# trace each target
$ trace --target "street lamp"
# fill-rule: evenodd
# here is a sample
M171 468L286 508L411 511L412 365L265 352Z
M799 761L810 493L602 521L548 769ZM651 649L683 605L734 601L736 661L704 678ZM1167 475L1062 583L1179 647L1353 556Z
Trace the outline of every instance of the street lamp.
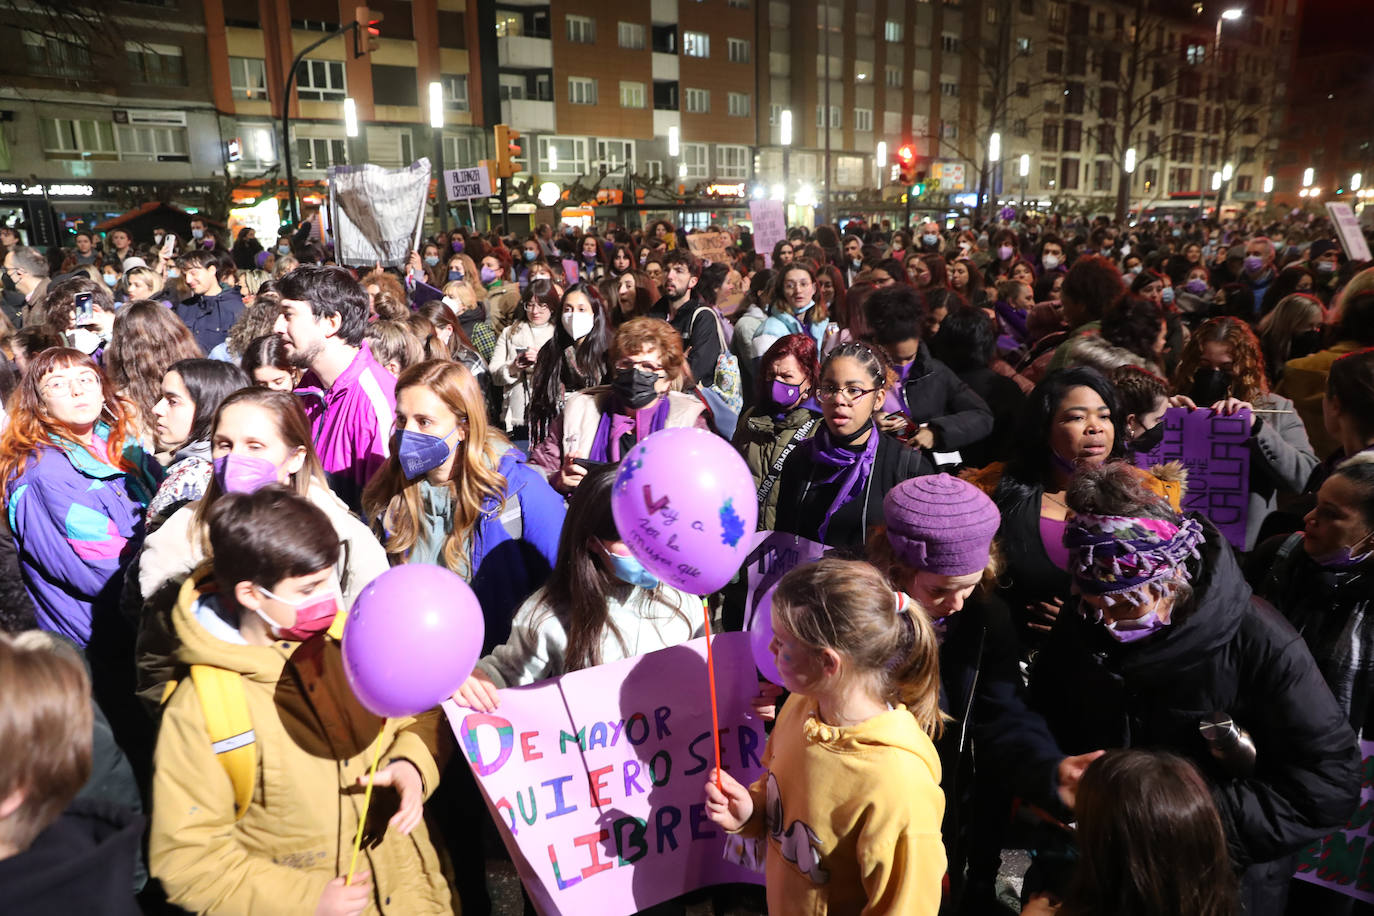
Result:
M1224 164L1221 174L1222 180L1226 182L1230 181L1233 175L1233 164L1228 162Z
M1305 187L1309 187L1313 184L1314 178L1314 170L1312 167L1308 167L1303 171L1302 185Z
M1219 53L1220 43L1221 39L1222 25L1224 21L1235 21L1240 19L1244 14L1244 10L1240 8L1230 8L1221 12L1217 20L1215 44L1216 50L1214 53Z
M556 145L551 142L547 144L546 153L546 157L548 170L551 174L558 170L559 162L559 157Z
M1127 174L1133 174L1135 170L1137 162L1137 153L1135 148L1131 147L1125 151L1124 170Z
M989 162L996 162L1000 160L1001 144L1000 132L994 132L989 136L988 149L988 158Z
M1266 195L1272 193L1274 186L1274 178L1271 174L1264 178L1263 185L1263 191Z
M1351 191L1359 191L1362 185L1362 172L1356 172L1351 176L1350 187Z
M879 141L877 145L875 157L875 164L877 172L877 187L880 192L884 184L884 172L887 160L887 146L886 141Z
M1218 171L1214 171L1212 174L1211 185L1211 189L1215 191L1220 191L1222 184L1222 173Z
M1030 170L1030 154L1024 153L1019 156L1018 170L1021 181L1021 205L1024 210L1026 203L1028 177Z
M358 135L358 126L355 100L351 97L346 97L343 104L344 120L346 137L355 139Z
M448 227L448 209L447 190L444 174L443 147L443 129L445 121L443 90L441 82L433 81L428 84L429 114L429 123L432 130L437 181L437 200L439 213L440 231L447 232Z

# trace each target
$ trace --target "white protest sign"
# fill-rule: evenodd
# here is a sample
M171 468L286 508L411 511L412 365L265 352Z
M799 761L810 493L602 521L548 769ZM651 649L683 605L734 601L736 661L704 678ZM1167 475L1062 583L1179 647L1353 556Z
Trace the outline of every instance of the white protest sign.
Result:
M1328 202L1325 205L1347 257L1352 261L1369 260L1371 256L1370 250L1359 223L1349 204Z
M786 223L782 201L773 200L750 200L750 213L753 226L754 251L764 255L767 263L771 267L771 254L777 243L786 238Z
M480 165L475 167L444 170L444 175L447 198L452 201L491 197L491 182L485 165Z

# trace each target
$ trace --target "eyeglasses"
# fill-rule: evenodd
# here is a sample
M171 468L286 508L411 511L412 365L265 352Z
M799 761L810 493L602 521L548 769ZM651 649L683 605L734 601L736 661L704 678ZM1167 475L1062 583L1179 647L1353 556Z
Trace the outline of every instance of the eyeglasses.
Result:
M616 364L616 368L621 370L626 369L638 369L655 374L659 374L665 371L663 367L647 360L637 360L627 357L619 360Z
M96 374L87 372L76 376L51 378L42 383L41 390L47 397L58 397L87 393L99 389L101 385L101 380Z
M835 402L842 393L847 402L854 403L864 396L876 392L879 388L862 388L855 386L836 387L832 386L821 386L816 389L817 398L823 402Z

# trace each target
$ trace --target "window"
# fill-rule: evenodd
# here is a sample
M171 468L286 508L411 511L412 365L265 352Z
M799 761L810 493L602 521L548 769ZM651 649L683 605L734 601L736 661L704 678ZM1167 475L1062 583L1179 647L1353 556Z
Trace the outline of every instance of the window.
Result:
M1064 113L1069 114L1083 114L1085 97L1084 84L1079 82L1068 82L1064 94Z
M1032 43L1030 38L1020 37L1016 39L1017 52L1019 56L1028 56L1032 50Z
M781 113L785 107L779 104L770 104L769 111L769 126L775 126L779 125L781 118Z
M707 143L681 143L681 162L685 169L685 178L692 179L704 179L709 177L709 155Z
M443 152L445 164L457 168L468 167L475 162L471 137L444 135L443 140Z
M231 88L234 95L239 98L250 99L267 99L264 60L257 58L229 57L231 77Z
M1235 191L1240 192L1251 192L1253 189L1253 176L1249 175L1240 175L1236 177Z
M644 108L646 98L644 82L622 81L619 84L619 91L620 107L625 108Z
M1116 126L1110 122L1102 121L1097 126L1096 147L1098 154L1110 154L1116 149Z
M569 103L583 105L597 105L597 83L595 79L576 77L569 77L568 82Z
M457 111L469 111L468 80L467 74L441 75L444 105L446 109Z
M1189 168L1176 168L1171 170L1172 174L1170 190L1178 192L1194 190L1192 179L1192 170Z
M1108 87L1100 87L1098 91L1098 115L1105 119L1116 118L1118 111L1118 95L1115 89Z
M1024 81L1017 81L1015 88L1015 93L1018 98L1030 98L1030 90L1029 83Z
M346 85L344 75L344 64L340 61L303 60L297 69L297 96L302 101L342 101L346 94Z
M645 46L645 27L641 23L618 22L618 43L621 48L636 50L642 50Z
M597 148L598 170L601 175L622 170L627 174L634 173L635 151L634 141L624 140L597 140Z
M140 84L170 86L180 86L186 83L183 49L174 45L154 44L137 41L126 41L125 47L131 82Z
M940 83L940 91L942 95L949 97L957 97L959 94L959 85L955 82L942 80Z
M842 127L841 107L837 106L831 106L830 109L829 125L831 129L838 129ZM825 106L817 106L816 113L816 126L819 128L824 128Z
M1060 164L1060 189L1065 190L1077 190L1079 186L1079 159L1063 159Z
M130 161L189 162L186 127L117 125L116 132L121 160Z
M307 170L325 170L331 166L347 164L346 142L342 138L306 137L297 136L296 140L297 152L297 162L300 168Z
M1046 63L1045 68L1047 73L1052 74L1060 74L1063 70L1063 50L1058 48L1049 48L1046 53Z
M701 32L688 31L683 33L683 53L689 57L709 58L709 35Z
M380 165L390 167L406 166L414 161L413 137L409 128L391 128L369 125L366 130L368 161Z
M1042 126L1042 149L1046 151L1058 152L1059 148L1059 123L1047 121Z
M940 125L941 137L945 139L958 139L958 127L957 122L941 120Z
M748 63L750 60L750 44L749 40L734 38L727 38L728 61L736 63Z
M1188 64L1193 65L1200 65L1204 63L1206 55L1206 45L1190 43L1185 47L1185 59Z
M745 146L731 145L716 145L716 176L725 179L745 179L749 178L750 155L749 148Z
M730 92L728 95L728 115L735 117L746 117L750 116L751 110L751 98L749 94L743 93Z
M686 88L684 92L685 111L689 113L710 113L710 92L704 89Z
M903 39L903 22L896 20L886 20L884 26L884 37L887 42L901 42Z
M46 158L53 159L98 159L113 160L117 158L117 150L112 122L108 120L87 120L42 118L40 122L40 133Z
M949 33L943 33L941 37L941 45L942 49L945 53L956 54L959 50L959 38Z
M1075 120L1066 120L1063 124L1063 151L1080 152L1082 144L1082 122Z
M548 135L540 135L537 139L538 171L541 175L551 173L581 175L588 173L587 150L587 142L585 138L577 137L564 137ZM550 166L550 149L556 158L556 167Z
M566 23L567 41L574 43L595 44L595 20L590 17L571 15L566 15Z
M1040 171L1040 186L1044 189L1054 189L1057 184L1058 165L1054 163L1041 164Z
M857 108L854 112L854 130L862 132L871 132L873 129L873 114L872 109L862 108Z
M889 137L894 137L902 132L902 113L899 111L884 111L883 116L883 134Z
M903 77L903 68L891 65L885 66L885 85L889 88L902 88L904 82Z
M872 60L857 60L854 62L855 82L862 84L871 84L874 79L874 66Z
M89 50L84 47L62 41L55 37L45 36L35 32L23 31L23 38L27 62L30 68L35 71L60 76L86 76L91 65Z
M1110 191L1112 187L1112 163L1107 161L1099 161L1094 164L1094 179L1093 186L1095 191Z
M1028 123L1026 118L1018 118L1013 121L1013 135L1018 138L1024 138L1028 137Z
M750 9L750 4L749 0L728 0L727 5L732 8L743 9Z

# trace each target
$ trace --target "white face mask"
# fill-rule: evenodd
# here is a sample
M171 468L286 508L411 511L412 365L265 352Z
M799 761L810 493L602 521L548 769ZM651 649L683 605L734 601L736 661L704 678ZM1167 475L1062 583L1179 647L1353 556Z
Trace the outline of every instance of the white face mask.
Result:
M1043 267L1047 270L1053 270L1059 266L1060 262L1059 257L1051 254L1043 255L1042 262Z
M562 323L564 328L575 341L580 340L592 331L595 323L595 317L593 313L587 312L565 312L562 316Z

